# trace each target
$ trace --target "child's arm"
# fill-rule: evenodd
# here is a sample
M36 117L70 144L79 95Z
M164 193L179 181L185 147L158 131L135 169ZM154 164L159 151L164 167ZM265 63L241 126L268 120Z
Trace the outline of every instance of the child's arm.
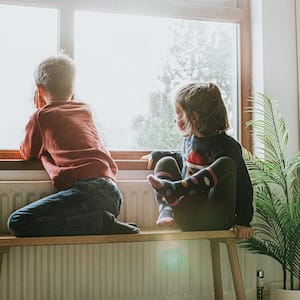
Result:
M148 154L141 157L142 160L147 160L147 168L148 170L153 169L154 165L153 160L151 154L151 153Z
M34 97L34 104L37 110L38 109L39 109L45 106L46 105L46 101L44 99L40 94L38 89L36 89Z
M146 155L144 155L141 159L147 160L148 161L148 165L147 168L149 169L153 169L158 161L162 158L166 156L170 156L174 158L177 162L180 169L182 169L183 164L182 160L182 156L181 152L167 151L154 151Z
M237 169L236 202L236 206L235 231L239 238L244 238L252 236L253 232L250 224L252 220L253 216L253 189L250 177L244 160L242 154L242 149L239 143L235 142L229 142L226 146L226 154L230 156L236 163Z
M38 123L38 114L36 111L31 117L29 121L26 126L25 132L25 136L20 146L20 154L22 158L26 160L39 158L38 157L42 146L42 138L40 130ZM34 104L36 108L36 109L40 109L46 105L46 102L40 93L38 88L36 88L34 96Z
M20 154L22 158L26 160L33 159L37 159L41 150L42 146L42 138L40 130L37 119L39 114L35 113L31 116L31 117L29 121L26 126L25 132L25 136L20 146Z
M242 226L251 227L250 223L253 217L253 189L250 177L244 161L241 157L240 163L237 166L237 187L236 202L237 200L236 209L236 224Z

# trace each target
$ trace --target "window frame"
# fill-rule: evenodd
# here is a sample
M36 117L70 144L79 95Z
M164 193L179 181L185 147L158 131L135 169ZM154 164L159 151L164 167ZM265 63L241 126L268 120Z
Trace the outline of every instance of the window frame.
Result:
M239 67L238 72L239 76L238 93L238 125L239 139L241 144L247 149L251 151L253 142L251 132L251 128L245 128L246 122L252 118L251 112L246 112L246 108L252 105L248 100L251 95L251 41L250 18L250 0L216 0L212 1L202 0L165 0L163 5L158 5L156 0L147 0L147 5L139 0L118 0L113 2L106 0L87 0L83 1L77 0L72 1L66 0L0 0L0 4L55 8L59 10L59 41L58 45L59 49L65 49L70 56L74 58L74 16L76 10L97 11L102 12L160 16L167 17L177 17L189 19L234 23L239 25L238 47L239 61ZM27 162L22 160L18 150L0 150L0 170L39 170L43 168L39 162ZM143 170L147 169L147 161L139 159L150 151L131 151L111 151L112 156L116 161L120 170Z
M296 36L297 44L297 63L299 67L300 65L300 3L296 1L295 3L296 7L295 11L296 19L296 32L297 38ZM300 95L300 71L298 66L298 95ZM298 113L300 119L300 97L298 100ZM300 147L300 139L299 141L299 149Z

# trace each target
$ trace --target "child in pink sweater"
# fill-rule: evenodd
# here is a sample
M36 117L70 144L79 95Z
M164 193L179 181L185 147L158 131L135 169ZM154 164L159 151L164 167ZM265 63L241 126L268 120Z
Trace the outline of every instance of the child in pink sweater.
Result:
M16 211L9 217L8 228L15 236L42 236L65 235L107 234L120 233L138 233L139 229L135 225L119 222L115 218L119 214L122 200L121 193L116 184L117 166L102 142L93 120L92 113L86 104L72 100L75 77L75 66L72 60L65 55L50 57L40 63L35 73L35 81L36 85L35 102L37 109L31 117L26 127L25 137L20 147L21 156L26 160L40 159L58 192L34 202Z

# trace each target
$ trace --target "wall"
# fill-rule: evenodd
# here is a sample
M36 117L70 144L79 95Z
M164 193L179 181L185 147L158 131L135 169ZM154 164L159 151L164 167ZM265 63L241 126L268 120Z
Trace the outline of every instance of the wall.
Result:
M289 137L288 154L292 154L299 150L299 109L298 86L297 53L296 22L296 0L252 0L252 17L253 75L253 92L262 92L268 96L278 100L289 131ZM265 270L265 282L267 289L271 282L281 281L282 275L280 266L268 257L257 255L257 268Z
M278 100L281 106L282 114L286 120L290 138L288 149L289 153L293 153L299 149L299 110L297 64L296 14L295 0L252 0L253 56L253 92L264 92L267 96Z

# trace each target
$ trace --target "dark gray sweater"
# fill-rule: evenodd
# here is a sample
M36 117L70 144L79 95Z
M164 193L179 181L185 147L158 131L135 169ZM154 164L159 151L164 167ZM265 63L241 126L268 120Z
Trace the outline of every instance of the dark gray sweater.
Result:
M152 152L152 157L155 164L160 158L168 155L174 157L182 171L182 176L183 178L192 174L200 168L205 167L212 163L213 161L222 156L228 156L236 162L237 170L237 182L236 186L237 188L236 219L235 224L245 226L249 226L253 216L253 189L247 168L244 160L242 156L242 152L241 145L233 138L225 134L219 134L209 137L197 137L193 135L185 138L184 140L182 152L160 151L156 151Z

